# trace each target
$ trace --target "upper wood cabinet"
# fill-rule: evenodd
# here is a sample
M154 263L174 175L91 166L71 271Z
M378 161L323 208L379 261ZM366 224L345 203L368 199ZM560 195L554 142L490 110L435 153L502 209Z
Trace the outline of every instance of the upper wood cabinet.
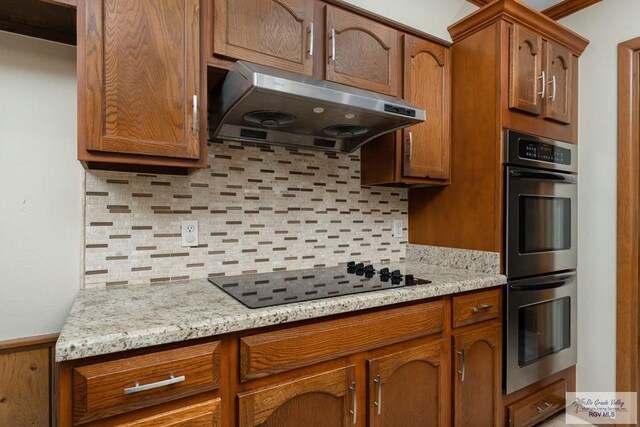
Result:
M206 135L206 107L206 96L201 84L200 39L200 0L160 0L152 2L105 0L81 0L78 5L78 74L79 118L78 123L79 159L88 162L107 162L196 167L201 167L201 136Z
M494 325L487 327L474 328L466 332L453 334L454 347L454 375L455 379L453 384L454 392L454 426L499 426L501 401L501 340L500 325Z
M325 36L326 80L353 86L391 95L398 95L400 78L399 73L400 69L399 56L399 34L397 30L364 17L332 6L326 5L326 32Z
M426 121L393 134L388 134L364 145L361 150L362 185L447 185L450 177L451 99L451 78L450 49L442 45L410 35L404 34L403 39L404 52L402 73L404 78L403 96L408 102L426 110Z
M571 124L572 111L574 100L573 90L577 90L573 83L574 65L573 55L569 49L559 44L545 39L538 33L519 24L512 24L510 31L509 92L509 108L538 116L563 124ZM517 129L524 131L528 129Z
M573 65L572 54L567 48L552 42L545 42L546 46L546 51L545 66L547 73L548 84L545 111L545 118L568 124L571 123L571 113L573 96L572 91L577 90L572 81L573 70L572 69Z
M418 426L425 427L450 425L448 408L449 402L449 371L447 367L449 356L448 339L418 346L385 356L369 360L369 418L371 427L393 427Z
M213 48L213 54L239 60L244 60L302 74L311 75L313 71L313 53L311 45L313 41L313 18L314 2L306 0L214 0Z
M284 427L297 427L303 425L309 427L346 427L356 423L357 409L357 392L355 378L355 365L346 367L296 379L258 390L243 393L238 396L239 413L238 426L243 427L271 426Z
M519 25L514 25L511 29L511 44L510 48L511 58L510 70L509 107L518 110L537 115L541 114L544 101L543 94L543 88L545 84L545 75L543 75L543 62L542 39L540 35Z
M404 164L403 175L418 178L449 179L450 113L449 89L450 81L449 50L441 45L409 35L404 35L404 99L413 104L427 111L427 120L423 123L403 129L404 153Z

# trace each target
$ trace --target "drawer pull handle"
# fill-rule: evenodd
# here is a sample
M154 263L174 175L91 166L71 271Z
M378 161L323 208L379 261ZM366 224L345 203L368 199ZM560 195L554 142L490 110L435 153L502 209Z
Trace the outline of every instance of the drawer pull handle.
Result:
M483 305L475 307L472 307L472 311L473 313L477 313L488 310L494 306L491 304L483 304Z
M540 414L552 407L552 404L548 403L549 402L544 402L542 406L542 407L535 405L536 408L538 412L538 414Z
M377 408L377 415L381 415L381 406L382 388L382 384L380 375L377 375L375 379L374 378L374 382L377 386L377 399L378 400L374 401L374 404Z
M130 394L149 390L170 385L182 382L186 380L186 378L184 375L176 377L175 378L172 374L169 379L164 380L148 384L142 385L136 382L136 383L133 387L125 388L124 390L124 394Z

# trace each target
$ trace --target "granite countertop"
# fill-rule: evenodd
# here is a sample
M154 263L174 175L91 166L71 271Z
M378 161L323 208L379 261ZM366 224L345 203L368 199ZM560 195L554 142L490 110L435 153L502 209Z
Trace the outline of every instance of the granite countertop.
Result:
M249 309L204 279L195 279L182 282L126 286L113 288L80 290L56 344L56 362L65 361L234 332L267 326L390 305L502 285L506 283L506 277L493 271L480 271L428 264L421 260L389 265L404 271L411 271L415 277L431 280L431 284L378 291L256 309Z

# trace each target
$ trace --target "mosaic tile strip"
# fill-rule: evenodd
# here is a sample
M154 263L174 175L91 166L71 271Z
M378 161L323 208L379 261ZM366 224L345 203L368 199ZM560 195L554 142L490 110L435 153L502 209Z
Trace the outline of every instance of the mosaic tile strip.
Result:
M405 259L406 238L399 239L392 236L393 220L404 220L406 237L408 198L406 189L360 186L360 153L342 154L263 145L213 142L209 146L209 167L187 177L113 172L87 172L86 181L85 288L161 282L218 276L330 266L334 266L352 259L364 262L397 262ZM181 248L180 223L187 219L199 220L199 247Z

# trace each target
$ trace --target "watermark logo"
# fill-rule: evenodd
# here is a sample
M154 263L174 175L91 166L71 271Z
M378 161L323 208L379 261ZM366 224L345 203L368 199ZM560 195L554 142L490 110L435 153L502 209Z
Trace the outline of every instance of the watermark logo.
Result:
M566 399L565 423L569 425L574 424L637 424L637 393L625 392L567 392Z

